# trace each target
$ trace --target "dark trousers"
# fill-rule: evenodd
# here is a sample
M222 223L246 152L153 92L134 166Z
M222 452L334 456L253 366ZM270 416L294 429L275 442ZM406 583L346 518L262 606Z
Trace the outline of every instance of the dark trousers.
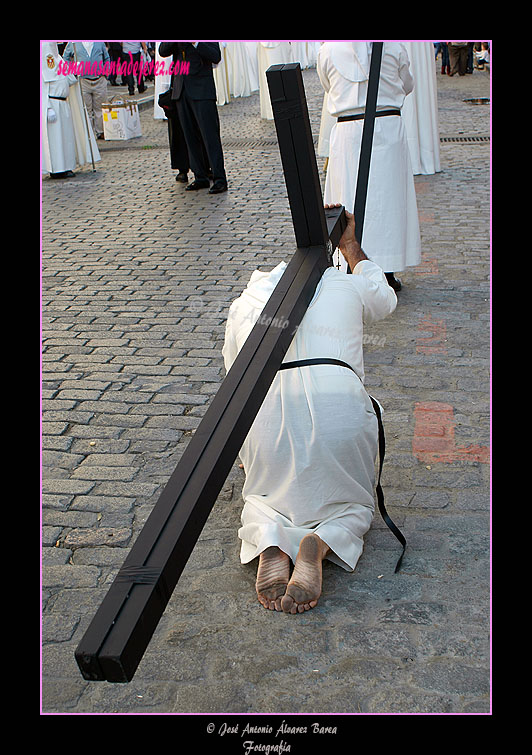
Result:
M190 161L190 166L196 180L208 180L209 163L212 171L214 181L226 182L223 152L221 143L219 117L215 100L191 100L184 91L176 102L179 118L186 142ZM203 144L207 153L208 160L206 162Z
M188 173L190 165L187 147L182 128L176 112L175 117L167 117L170 154L171 168L183 173Z
M109 75L109 81L113 86L116 82L116 71L120 68L121 58L122 52L119 50L109 49L110 62L115 62L115 68L114 66L115 73ZM121 76L121 83L125 84L124 76Z
M460 75L465 75L466 73L468 56L468 46L460 47L450 44L448 46L451 71L450 72L453 76L456 72Z
M127 62L125 67L128 72L131 67L131 73L127 72L123 77L128 87L129 94L134 94L135 84L135 77L133 71L134 64L137 63L137 83L139 94L145 90L144 79L143 75L139 76L138 74L140 66L141 52L136 53L131 53L131 58L129 53L122 53L122 62Z

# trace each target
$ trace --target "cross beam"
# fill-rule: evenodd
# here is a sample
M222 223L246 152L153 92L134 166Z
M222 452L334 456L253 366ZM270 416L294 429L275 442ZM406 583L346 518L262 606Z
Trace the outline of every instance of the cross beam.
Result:
M75 656L83 678L94 681L127 682L132 679L214 504L304 315L323 273L331 264L332 254L345 227L344 208L324 212L321 191L300 67L298 63L273 66L266 72L296 239L297 248L259 318L220 387L75 651Z

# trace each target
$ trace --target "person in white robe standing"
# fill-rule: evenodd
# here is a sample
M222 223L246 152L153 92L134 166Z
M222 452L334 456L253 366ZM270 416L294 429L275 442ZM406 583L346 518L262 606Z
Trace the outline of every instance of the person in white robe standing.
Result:
M227 42L219 42L221 57L220 63L213 64L213 73L215 84L217 97L216 102L218 106L222 106L230 102L231 98L229 72L229 63L227 53Z
M370 526L374 511L375 462L378 443L376 414L364 386L363 325L382 319L394 311L398 300L379 266L368 260L355 239L353 215L349 215L349 223L338 245L353 271L349 276L333 267L326 269L283 361L322 357L341 360L350 367L326 364L296 367L278 372L239 453L246 477L242 492L244 504L241 516L241 563L248 563L259 556L256 588L258 599L265 608L295 614L314 608L321 593L322 558L326 558L348 571L353 571L362 553L364 536ZM233 302L228 313L223 351L225 367L229 370L287 266L283 261L270 272L255 271L242 295ZM296 565L290 577L291 561Z
M60 63L64 62L58 51L57 42L43 42L41 50L42 65L41 114L42 174L48 174L53 179L73 177L75 168L101 159L92 129L86 118L79 84L75 75L60 73Z
M159 49L159 40L155 44L155 59L154 57L156 74L154 78L154 107L153 118L159 120L165 120L166 116L165 112L159 105L158 101L159 95L168 90L171 85L171 75L167 70L166 60L160 56Z
M257 45L257 53L259 77L259 93L260 117L267 120L273 120L273 114L266 75L267 69L273 65L292 62L292 54L290 42L286 41L260 41Z
M258 82L254 82L256 75L252 66L248 49L244 41L231 41L227 43L226 50L229 80L229 90L232 97L246 97L251 95L254 89L258 89Z
M259 83L258 60L258 42L253 40L247 40L242 43L244 46L247 59L249 73L250 77L251 91L253 92L258 91L260 87Z
M402 110L402 115L406 129L412 165L414 175L429 175L440 172L440 152L436 70L433 42L413 41L404 43L409 57L412 74L415 84L413 91L406 96Z
M365 253L386 272L388 281L397 291L402 285L395 277L394 273L419 264L421 259L421 248L419 222L413 175L406 132L400 112L407 94L413 90L414 83L410 70L407 52L403 44L384 42L377 101L377 112L391 110L399 114L379 116L375 119L362 244ZM372 42L326 42L319 48L317 69L320 80L327 95L327 106L330 114L336 118L362 115L365 109ZM330 149L324 196L326 203L338 201L352 212L354 204L364 119L335 122L330 133ZM335 262L345 271L347 267L340 255L336 254Z

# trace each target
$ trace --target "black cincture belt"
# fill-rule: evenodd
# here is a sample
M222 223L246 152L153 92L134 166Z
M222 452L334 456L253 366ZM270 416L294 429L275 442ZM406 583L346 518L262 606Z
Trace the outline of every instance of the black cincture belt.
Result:
M61 97L49 95L49 99L54 99L66 101L68 99L65 97Z
M406 540L401 532L392 521L387 512L384 503L384 496L380 482L383 463L385 455L385 437L380 408L376 400L369 396L374 408L378 424L379 452L379 468L376 486L376 491L379 510L384 521L402 545L403 549L394 571L397 572L400 568L406 547ZM340 360L325 358L317 358L286 362L280 365L280 370L311 365L322 364L332 364L345 367L356 373L354 369L348 364Z
M364 119L366 113L360 113L352 115L342 116L337 118L337 122L351 121ZM378 111L375 113L375 117L378 117L394 115L401 116L401 110L391 109L387 109L389 110Z

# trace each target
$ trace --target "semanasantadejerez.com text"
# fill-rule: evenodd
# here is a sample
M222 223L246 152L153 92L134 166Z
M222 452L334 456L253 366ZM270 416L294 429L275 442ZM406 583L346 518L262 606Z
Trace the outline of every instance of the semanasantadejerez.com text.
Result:
M103 62L99 61L60 61L57 69L58 73L64 75L73 74L79 76L123 75L144 76L156 75L189 74L190 61L163 61L159 60L143 61L133 61L130 52L130 60L110 61Z

